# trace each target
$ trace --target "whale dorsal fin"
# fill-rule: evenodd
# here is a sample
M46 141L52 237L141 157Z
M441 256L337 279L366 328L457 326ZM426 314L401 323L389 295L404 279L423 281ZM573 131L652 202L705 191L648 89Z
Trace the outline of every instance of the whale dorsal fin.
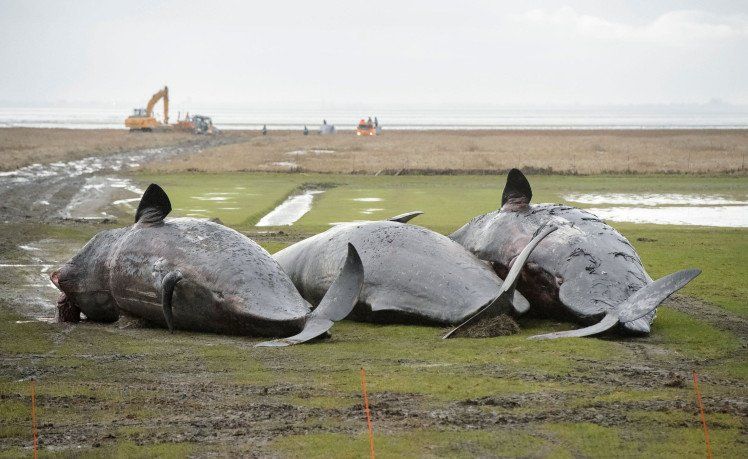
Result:
M502 194L502 207L508 203L515 208L520 208L527 207L531 201L532 195L531 187L527 179L522 172L517 169L511 169L508 174L506 184Z
M406 213L402 214L389 218L388 221L398 222L402 223L406 223L416 216L423 214L423 212L421 211L413 211Z
M162 221L171 211L171 205L168 197L162 188L155 184L150 184L143 195L136 212L135 222L152 223L156 223Z

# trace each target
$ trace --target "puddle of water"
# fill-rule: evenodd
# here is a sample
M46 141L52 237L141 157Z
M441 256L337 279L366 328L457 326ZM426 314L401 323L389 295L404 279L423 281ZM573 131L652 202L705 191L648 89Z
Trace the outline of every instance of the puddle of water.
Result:
M38 248L26 245L19 245L18 247L23 250L30 251L37 251L42 250Z
M111 203L113 205L124 205L132 209L131 203L138 202L143 191L132 183L129 179L110 177L92 176L87 178L85 183L60 213L63 218L67 219L90 220L113 219L114 217L100 210ZM139 197L123 199L112 199L123 194L124 192L133 194Z
M382 211L385 209L379 208L369 208L359 212L362 214L369 215L373 213Z
M598 205L603 204L647 206L674 205L687 205L691 206L708 205L747 205L748 201L740 201L726 198L722 196L712 195L678 194L649 194L610 193L606 194L569 194L561 196L564 200L577 203Z
M265 216L256 224L257 227L274 226L289 226L298 220L311 209L314 195L325 192L320 190L310 190L298 195L291 196Z
M294 155L296 156L305 155L309 153L317 155L324 154L331 154L335 153L335 150L317 149L313 149L309 150L296 150L284 153L287 155Z
M382 198L374 197L365 197L363 198L356 198L352 199L353 201L360 202L379 202L384 200Z
M683 206L657 207L625 207L593 208L585 209L600 218L611 221L640 223L726 227L748 227L748 205L736 206L691 207Z
M221 201L227 201L229 198L225 196L192 196L192 199L194 199L202 201L214 201L218 202Z
M373 222L370 220L351 220L353 221L337 222L333 222L327 223L331 226L335 226L348 224L359 223L366 223Z

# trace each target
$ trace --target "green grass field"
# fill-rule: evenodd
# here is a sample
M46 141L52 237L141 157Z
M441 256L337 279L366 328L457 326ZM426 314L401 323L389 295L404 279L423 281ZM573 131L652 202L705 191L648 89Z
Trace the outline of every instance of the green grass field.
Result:
M181 457L187 455L244 455L298 457L367 457L368 443L360 393L360 367L366 367L378 456L535 457L699 457L706 454L689 370L699 371L715 457L746 456L745 389L747 385L745 327L734 326L748 315L748 230L673 226L615 224L634 243L652 277L695 265L705 272L681 293L703 302L689 309L661 308L650 337L527 341L527 335L570 328L572 324L524 320L519 336L441 341L442 328L401 325L389 326L344 322L334 325L331 340L284 349L253 348L254 339L143 328L88 324L65 326L36 322L16 324L24 318L10 308L0 307L0 353L4 370L0 376L0 456L15 457L30 453L28 374L37 374L39 414L45 456ZM220 174L137 175L136 181L160 183L171 197L175 215L186 215L196 209L258 239L271 252L297 239L327 229L330 222L383 218L418 208L426 213L413 222L447 234L477 215L498 207L503 178L486 176L400 177L234 173ZM717 194L746 199L748 183L744 178L531 176L536 202L559 202L564 192L665 192ZM265 237L253 223L304 184L336 184L316 197L312 210L293 226L281 228L286 238ZM99 228L74 230L49 225L27 236L32 239L57 238L76 248ZM375 202L353 201L365 197L383 199ZM221 202L201 198L226 197ZM20 280L6 279L8 286Z
M144 183L153 182L161 184L169 194L175 209L174 215L187 215L191 209L207 210L200 215L219 218L226 224L247 232L255 231L253 224L303 184L326 184L335 186L316 196L312 210L291 227L285 227L283 231L305 235L317 233L330 228L330 223L343 221L384 219L410 210L421 210L426 213L412 222L445 234L451 233L475 216L499 208L503 177L487 176L444 176L436 177L414 176L397 177L347 176L307 174L192 174L146 175L137 177ZM651 225L620 223L613 225L632 242L642 257L650 275L656 278L677 270L694 266L702 268L703 274L683 291L715 303L744 316L748 313L748 239L748 232L744 229ZM697 178L682 176L642 177L628 176L616 177L537 176L530 178L534 193L533 202L565 202L561 196L568 193L658 193L713 194L735 199L748 199L748 181L744 178ZM206 193L240 193L224 195L229 201L206 201L198 198L214 196ZM271 243L267 247L272 253L285 245ZM356 198L378 198L382 201L360 202Z

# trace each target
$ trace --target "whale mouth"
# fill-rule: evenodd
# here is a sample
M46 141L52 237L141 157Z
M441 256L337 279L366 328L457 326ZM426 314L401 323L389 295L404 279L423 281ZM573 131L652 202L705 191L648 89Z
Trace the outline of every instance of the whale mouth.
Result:
M81 317L81 311L69 297L62 291L57 301L58 315L58 322L76 323L80 321Z
M81 310L65 292L60 285L60 271L56 270L50 275L50 279L53 283L61 292L58 298L57 303L58 315L57 313L58 322L63 323L76 323L80 321L81 317Z

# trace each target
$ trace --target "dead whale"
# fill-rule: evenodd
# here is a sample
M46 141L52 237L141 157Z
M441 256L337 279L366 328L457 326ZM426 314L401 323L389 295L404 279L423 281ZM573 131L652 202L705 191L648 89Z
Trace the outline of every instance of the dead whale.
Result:
M589 212L569 206L554 204L530 205L532 194L529 182L519 170L513 168L508 175L506 186L503 192L501 209L477 217L449 236L483 260L489 261L500 276L505 276L519 247L523 246L542 225L553 224L559 229L539 244L537 250L533 251L522 271L517 287L529 300L534 310L547 317L570 317L582 323L594 325L576 330L554 333L532 337L541 339L592 335L620 325L623 330L635 333L648 333L658 305L673 293L683 287L701 272L697 269L689 269L677 272L655 281L647 274L635 249L623 235Z
M517 275L503 283L488 265L445 236L419 226L406 223L421 212L410 212L385 221L346 223L338 225L322 233L299 242L276 253L274 257L289 276L305 299L315 304L328 295L335 273L339 271L345 257L345 248L349 243L357 247L364 267L364 283L358 303L350 317L355 320L385 323L414 323L446 325L458 324L480 313L481 317L511 312L522 313L529 307L527 300L513 290ZM519 258L525 259L534 246L553 229L549 229L533 241Z
M274 259L260 246L245 236L220 224L191 218L164 219L172 209L168 197L160 187L152 183L145 192L136 213L135 224L128 227L102 231L89 241L78 254L51 275L52 281L62 292L59 302L61 317L74 320L83 312L90 321L113 322L125 313L167 328L253 336L291 337L260 344L278 346L300 343L324 335L332 324L348 315L357 301L363 281L362 262L353 246L346 246L343 268L331 276L330 294L322 298L317 308L312 310Z

